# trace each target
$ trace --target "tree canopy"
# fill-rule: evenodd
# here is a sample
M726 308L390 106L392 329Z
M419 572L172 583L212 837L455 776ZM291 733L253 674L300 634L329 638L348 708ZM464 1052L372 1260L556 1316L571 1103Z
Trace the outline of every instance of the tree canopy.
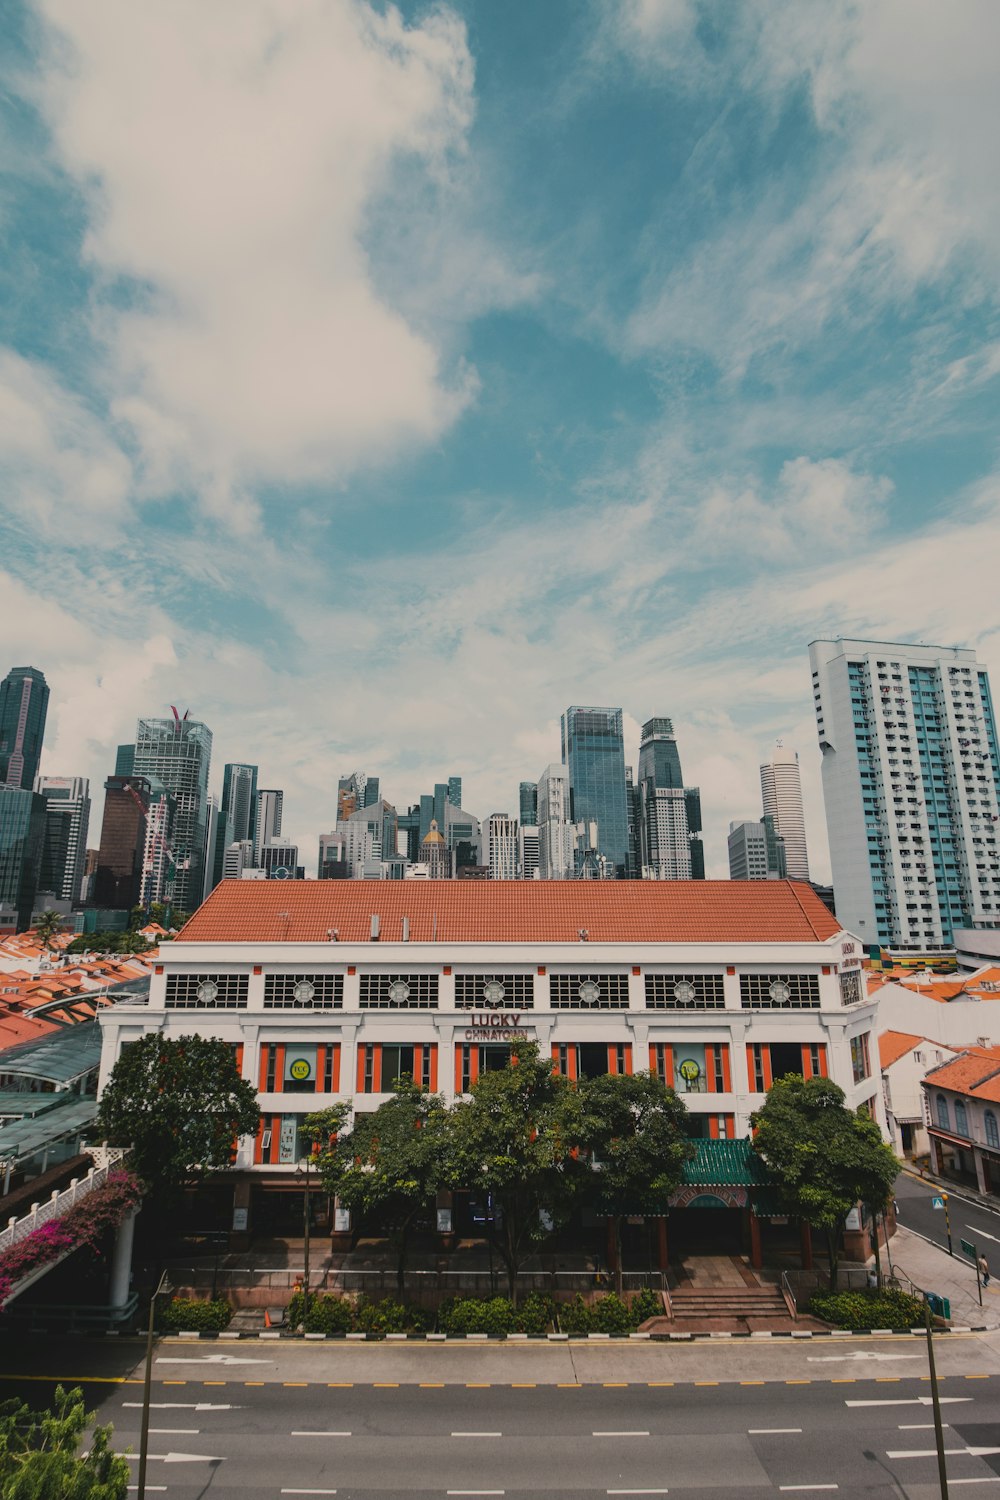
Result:
M99 1102L98 1126L110 1143L131 1147L133 1168L152 1192L169 1195L203 1174L231 1166L238 1137L256 1133L260 1119L255 1088L238 1074L233 1046L220 1040L195 1036L169 1038L153 1032L124 1047Z
M0 1500L125 1500L129 1481L129 1461L114 1454L110 1446L111 1428L96 1427L83 1457L76 1454L85 1430L96 1414L86 1412L81 1388L67 1389L56 1386L53 1411L36 1412L18 1398L0 1402Z
M427 1093L406 1076L395 1081L392 1096L374 1111L357 1113L351 1131L339 1133L334 1144L320 1154L318 1164L325 1187L355 1213L378 1212L397 1253L397 1285L402 1299L409 1233L418 1215L432 1202L438 1189L444 1183L450 1119L441 1095ZM332 1122L326 1113L305 1117L304 1130L307 1134L318 1126L322 1134Z
M839 1240L850 1211L861 1201L877 1212L885 1208L900 1166L891 1148L884 1144L878 1126L869 1116L846 1109L844 1091L827 1078L790 1075L773 1083L763 1107L751 1117L756 1132L753 1144L773 1174L786 1210L824 1232L827 1244L831 1289L836 1286Z
M551 1060L540 1058L536 1043L520 1042L507 1068L484 1072L471 1087L470 1097L460 1100L451 1111L447 1172L449 1185L465 1188L492 1209L488 1224L505 1266L510 1296L515 1301L517 1272L528 1249L566 1216L581 1181L582 1169L570 1150L572 1092L568 1080L553 1071Z
M611 1218L615 1239L615 1289L621 1295L621 1225L626 1214L664 1214L669 1196L680 1185L684 1163L694 1152L684 1129L687 1111L681 1100L650 1071L633 1075L607 1074L580 1082L577 1089L571 1129L572 1142L590 1159L591 1169L585 1192L597 1210Z

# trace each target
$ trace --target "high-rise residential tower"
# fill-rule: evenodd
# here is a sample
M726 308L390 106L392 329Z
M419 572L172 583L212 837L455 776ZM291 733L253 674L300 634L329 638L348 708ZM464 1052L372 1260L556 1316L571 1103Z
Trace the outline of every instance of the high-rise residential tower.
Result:
M596 822L598 835L597 852L606 864L608 874L623 878L627 875L629 863L629 835L622 709L571 705L561 717L562 762L568 768L571 792L571 818L576 823Z
M640 857L643 877L663 880L704 878L704 861L701 841L700 791L696 788L685 788L678 749L672 723L669 718L657 717L643 724L638 767Z
M576 845L575 829L570 818L570 785L568 767L554 763L548 766L539 778L537 785L537 809L539 845L539 865L541 878L548 880L573 877Z
M810 656L835 896L839 921L867 942L925 951L951 942L953 928L1000 927L1000 752L987 672L970 649L840 639L811 642Z
M47 713L49 690L42 672L32 667L11 668L0 684L0 784L32 791L38 772Z
M809 874L798 755L796 751L784 748L780 740L769 760L760 766L763 813L773 820L775 832L783 841L789 878L808 881Z
M41 777L36 777L34 790L46 800L45 835L39 875L39 891L52 892L58 899L79 904L84 870L90 811L89 779L77 777Z
M260 789L257 793L255 829L254 836L255 864L261 866L261 849L280 838L282 827L283 791L279 789Z
M209 794L208 785L213 735L204 723L179 716L175 710L172 718L151 718L138 720L133 775L158 781L173 796L175 807L172 834L172 849L175 869L174 900L180 908L189 910L201 903L205 885L205 860L208 843Z
M230 842L242 842L254 839L257 802L257 789L258 769L256 765L241 763L226 763L224 770L221 809L228 819L232 835Z

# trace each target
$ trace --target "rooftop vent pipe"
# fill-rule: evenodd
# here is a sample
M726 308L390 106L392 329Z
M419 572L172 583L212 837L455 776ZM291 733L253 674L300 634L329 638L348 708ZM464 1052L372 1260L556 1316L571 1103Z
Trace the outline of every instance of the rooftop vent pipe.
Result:
M373 943L379 941L380 931L380 918L378 914L371 914L370 939Z

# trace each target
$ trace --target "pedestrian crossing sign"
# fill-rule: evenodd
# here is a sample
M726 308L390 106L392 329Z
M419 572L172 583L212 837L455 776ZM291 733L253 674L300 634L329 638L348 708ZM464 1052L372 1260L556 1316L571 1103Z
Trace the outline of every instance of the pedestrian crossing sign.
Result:
M931 1205L933 1209L939 1210L943 1210L944 1206L944 1201L942 1197L938 1196L932 1197Z

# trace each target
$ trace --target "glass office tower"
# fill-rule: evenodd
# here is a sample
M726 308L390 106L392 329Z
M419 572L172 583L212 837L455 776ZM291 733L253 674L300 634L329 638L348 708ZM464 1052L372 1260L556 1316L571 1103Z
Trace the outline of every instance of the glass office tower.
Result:
M155 779L173 796L175 803L172 849L175 866L174 902L180 908L190 910L201 903L205 884L205 859L208 842L208 783L213 735L206 724L185 718L139 719L137 727L134 766L134 776Z
M0 786L0 904L15 908L18 931L29 927L33 906L39 887L39 877L44 845L46 802L43 796L16 786Z
M597 849L609 875L625 878L628 872L629 856L629 832L622 713L620 708L570 706L561 717L562 762L568 768L571 792L572 820L578 823L597 822Z
M38 773L48 705L49 690L42 672L32 667L12 668L0 684L0 785L7 785L31 791Z

